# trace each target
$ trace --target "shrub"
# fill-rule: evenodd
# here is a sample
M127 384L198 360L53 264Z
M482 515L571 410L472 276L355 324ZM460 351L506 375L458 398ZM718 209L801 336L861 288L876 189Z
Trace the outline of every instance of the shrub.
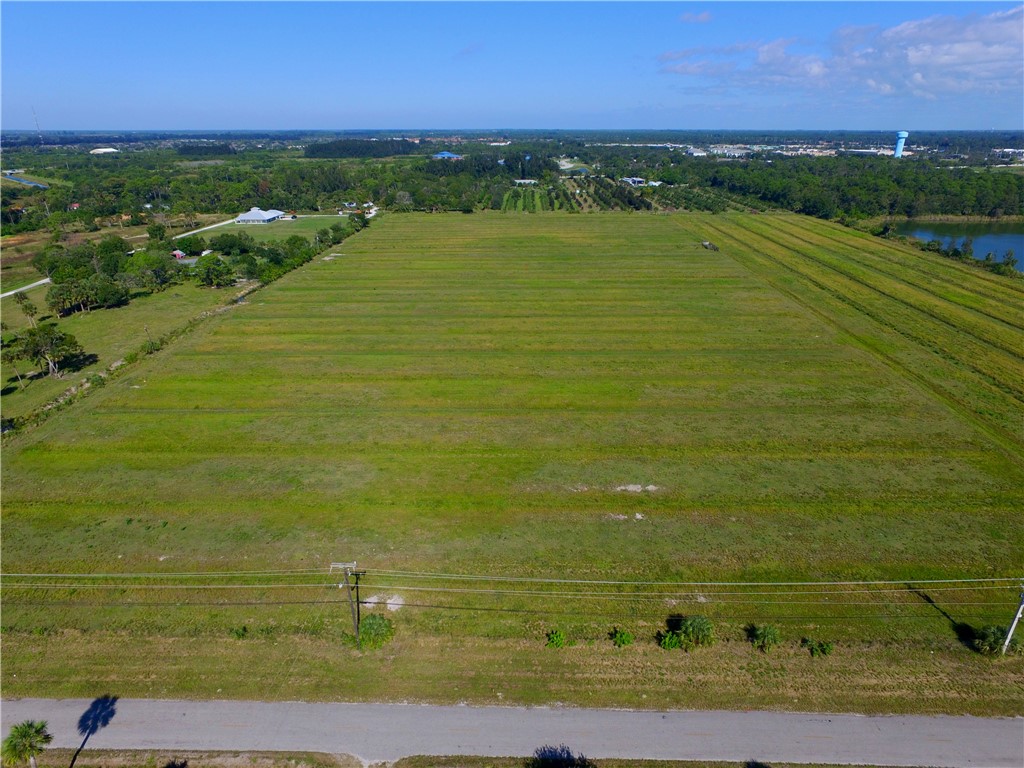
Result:
M754 647L765 653L770 652L771 648L778 644L781 640L781 635L779 629L773 625L768 624L764 625L752 625L747 632Z
M801 645L807 649L812 657L827 656L831 654L834 648L833 642L827 641L823 641L810 639L805 637L801 640Z
M1008 627L990 625L976 631L974 639L974 647L980 653L986 655L1000 655L1008 631ZM1018 655L1024 654L1024 646L1017 639L1012 639L1007 649L1007 654Z
M562 744L557 747L548 745L538 748L531 759L526 762L526 768L596 768L596 764L581 753L577 755L566 745Z
M707 617L696 615L687 617L682 621L678 631L683 649L689 651L696 647L704 647L713 645L716 641L713 624Z
M616 627L609 633L609 637L615 646L619 648L632 644L634 640L634 636L630 633L623 630L617 627Z
M230 629L230 633L233 638L240 640L244 639L248 635L249 631L246 625L239 627L235 627Z
M676 630L666 630L657 634L656 638L660 647L666 650L674 650L682 647L682 642L681 635Z
M552 629L546 635L546 647L551 648L562 648L568 645L568 639L565 633L559 629Z
M361 647L365 649L377 649L383 646L393 638L395 631L393 622L386 617L379 614L371 614L361 619L359 627L359 639Z

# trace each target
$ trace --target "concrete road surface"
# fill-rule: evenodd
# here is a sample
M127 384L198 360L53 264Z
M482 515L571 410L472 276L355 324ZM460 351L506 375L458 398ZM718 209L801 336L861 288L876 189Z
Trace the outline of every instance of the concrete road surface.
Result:
M18 293L27 291L33 288L50 283L52 279L48 278L45 278L40 280L13 290L0 294L0 299L8 297Z
M354 755L365 761L393 761L411 755L531 756L540 747L564 745L591 758L748 760L906 766L977 766L985 768L1021 768L1024 764L1024 718L1008 719L941 716L868 716L757 712L692 711L649 712L621 710L279 702L147 700L120 699L107 706L108 724L87 737L86 749L210 750L267 751L299 750ZM5 736L12 724L27 719L47 719L56 747L78 748L84 738L78 727L87 711L103 711L90 700L3 700L2 726Z

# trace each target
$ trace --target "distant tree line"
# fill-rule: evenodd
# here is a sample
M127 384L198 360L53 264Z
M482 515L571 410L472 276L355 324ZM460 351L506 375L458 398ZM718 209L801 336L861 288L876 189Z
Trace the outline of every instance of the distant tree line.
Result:
M367 140L363 139L340 139L333 141L309 144L305 149L305 156L309 158L380 158L393 156L415 154L425 152L418 143L402 139Z
M270 150L220 156L226 161L215 165L182 165L179 150L163 149L103 156L102 162L80 151L14 151L4 162L56 181L46 190L3 183L0 210L5 235L48 228L58 240L75 231L136 225L170 216L191 225L203 213L233 214L254 207L317 212L370 201L393 211L423 211L504 209L515 178L537 179L551 201L534 201L534 208L574 209L573 201L554 205L563 185L556 158L566 155L577 159L605 181L590 181L592 204L599 208L644 210L650 207L718 211L736 202L756 208L776 207L828 219L850 221L877 216L967 215L997 217L1024 214L1024 176L974 167L959 167L927 155L901 159L859 156L793 157L765 153L743 160L690 157L683 152L651 147L589 145L577 139L532 139L501 148L481 144L453 146L464 156L459 160L435 160L428 156L443 142L416 143L399 139L342 139L309 146L306 159ZM617 181L627 175L665 182L660 188L628 188ZM359 162L314 157L321 152L360 158ZM982 141L970 134L963 140Z
M931 215L968 215L998 217L1024 214L1024 176L1008 173L937 165L927 160L895 160L890 158L840 157L775 157L738 162L719 162L703 159L677 164L659 171L658 178L669 183L702 186L756 199L776 207L821 218L854 220L883 215L917 217Z
M200 144L190 144L180 145L175 149L179 155L191 157L196 156L207 156L230 155L236 154L235 149L228 143L204 143Z

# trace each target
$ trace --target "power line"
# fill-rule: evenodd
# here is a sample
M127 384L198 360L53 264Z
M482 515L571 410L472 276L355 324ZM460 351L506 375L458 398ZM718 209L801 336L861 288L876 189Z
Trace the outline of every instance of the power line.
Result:
M709 586L765 587L776 586L844 586L936 584L1009 582L1016 584L1024 581L1024 577L1009 577L917 580L911 579L887 580L838 581L730 582L695 582L584 580L560 579L529 577L499 576L392 571L381 569L365 568L365 573L387 575L397 577L434 578L438 579L500 581L563 584L618 585L649 586L690 586L694 587Z
M402 578L412 578L560 584L591 585L642 586L737 587L765 587L902 585L907 589L912 585L985 583L992 584L1004 583L1014 587L1024 581L1024 577L999 577L944 579L917 579L838 581L794 581L700 582L587 580L488 575L482 574L453 574L366 568L362 569L367 575L376 574ZM214 572L130 572L98 574L94 573L0 573L0 578L76 578L97 579L104 578L117 579L182 577L189 578L222 576L240 578L255 576L277 576L319 573L329 573L325 568L293 569Z
M298 574L329 573L326 568L312 568L308 569L295 569L236 571L150 572L90 573L0 573L0 579L17 577L38 578L123 578L214 577L219 576L242 577L266 575L271 576Z
M3 585L3 589L52 590L246 590L337 589L338 584L333 582L328 584L7 584Z

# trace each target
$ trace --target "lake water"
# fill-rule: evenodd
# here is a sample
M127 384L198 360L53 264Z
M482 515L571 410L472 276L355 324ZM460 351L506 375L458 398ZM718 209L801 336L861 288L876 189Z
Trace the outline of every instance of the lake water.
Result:
M44 184L32 181L27 180L13 175L5 174L4 178L26 185L36 187L43 189L48 189L48 186Z
M955 244L960 247L967 238L972 238L974 256L982 260L988 252L994 253L997 261L1001 261L1006 251L1012 249L1018 260L1024 263L1024 223L928 223L908 221L896 224L895 231L898 235L910 236L923 241L940 240L945 248Z

